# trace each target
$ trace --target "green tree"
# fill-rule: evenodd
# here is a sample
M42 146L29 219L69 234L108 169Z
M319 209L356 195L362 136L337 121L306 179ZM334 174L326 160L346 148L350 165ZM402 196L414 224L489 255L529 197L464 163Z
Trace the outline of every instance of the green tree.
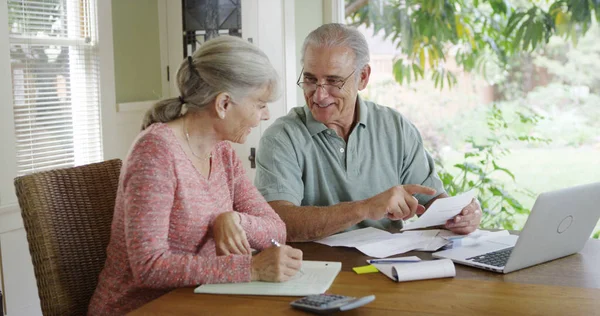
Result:
M553 0L547 1L529 0L381 0L377 1L359 0L346 0L346 15L351 24L371 27L376 33L383 32L386 38L395 44L400 52L394 63L393 72L395 80L401 84L430 77L437 88L452 87L457 79L448 66L451 59L463 70L468 72L475 71L499 84L499 88L507 92L519 90L517 95L521 101L533 87L518 82L530 78L535 58L547 53L548 59L538 59L536 64L550 70L550 74L561 78L565 84L581 83L595 83L597 63L590 62L583 72L591 75L565 78L564 67L573 67L574 63L565 63L559 58L555 58L560 52L542 51L551 38L561 38L566 45L575 44L600 20L600 0ZM515 193L524 193L531 196L533 192L506 188L504 179L516 180L513 173L499 164L499 159L510 153L508 145L521 142L531 147L539 143L548 143L549 139L532 137L530 132L537 126L542 118L534 113L526 114L528 107L519 105L515 113L507 113L495 106L488 111L486 137L467 137L466 142L471 149L464 153L463 161L450 168L438 159L440 177L448 193L453 195L475 188L484 211L482 226L488 228L501 228L514 229L514 215L530 213L515 197ZM519 115L519 123L508 123L506 116ZM513 89L514 84L521 89Z
M494 63L501 67L505 67L510 57L521 52L531 51L548 42L552 35L559 35L575 42L590 29L594 20L600 21L600 0L556 0L552 2L516 0L512 2L508 0L386 0L382 1L346 0L346 16L356 25L372 26L376 32L383 30L386 37L396 43L402 54L394 63L394 75L399 84L422 79L428 72L437 87L452 86L456 81L454 74L448 70L446 63L449 54L453 55L457 63L466 71L477 70L484 72L486 63Z
M548 143L549 140L528 135L527 128L522 128L518 130L510 129L507 118L511 114L504 112L494 104L487 112L486 122L489 134L482 138L468 137L466 141L470 148L464 153L462 162L454 165L456 172L445 167L442 159L438 156L437 161L439 168L438 173L448 194L452 196L473 189L478 190L477 195L483 211L481 226L488 228L496 228L515 229L513 217L519 214L528 214L530 210L522 205L501 179L507 177L514 181L515 177L513 173L500 165L499 160L510 153L509 144L515 142L520 142L525 144ZM518 111L512 115L518 116L518 123L524 127L534 126L543 118L532 112ZM516 190L528 196L535 195L527 190Z

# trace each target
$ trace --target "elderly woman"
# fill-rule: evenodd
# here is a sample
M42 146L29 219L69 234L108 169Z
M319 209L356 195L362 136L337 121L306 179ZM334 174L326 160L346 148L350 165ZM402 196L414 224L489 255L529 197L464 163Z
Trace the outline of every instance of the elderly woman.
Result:
M271 239L286 241L286 226L247 178L241 163L228 141L244 144L251 129L269 118L268 103L278 96L278 77L266 55L255 46L239 38L224 36L205 42L194 55L183 62L177 74L177 82L180 92L180 97L160 101L146 114L141 132L133 145L121 171L111 235L105 266L99 277L99 283L89 307L89 315L115 315L129 312L177 287L192 286L208 283L241 282L256 280L279 282L291 278L301 266L302 252L289 246L271 247ZM252 257L250 249L264 250Z

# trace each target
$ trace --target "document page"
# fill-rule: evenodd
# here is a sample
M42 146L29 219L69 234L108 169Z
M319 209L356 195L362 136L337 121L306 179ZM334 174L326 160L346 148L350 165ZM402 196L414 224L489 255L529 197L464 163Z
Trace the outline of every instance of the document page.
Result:
M208 284L198 286L193 293L224 294L257 295L290 296L304 296L324 293L332 284L341 269L341 262L311 261L303 261L302 268L293 278L285 282L268 282L256 281L244 283Z
M392 255L404 253L415 249L427 247L431 241L435 238L438 233L438 230L429 230L427 231L409 232L405 233L393 234L387 239L373 242L356 246L357 249L369 256L377 258L384 258Z
M464 207L470 203L476 195L476 191L473 189L457 196L438 199L433 202L424 214L419 217L416 221L405 224L402 231L434 226L444 225L446 221L452 218L460 213Z
M390 238L392 234L386 231L371 227L359 229L333 235L320 240L314 242L324 244L330 246L337 246L354 247L365 244Z
M370 227L337 234L317 241L315 242L331 246L355 247L366 255L377 258L383 258L417 249L425 251L435 251L451 242L448 240L437 235L442 230L428 230L408 231L394 234L375 228Z

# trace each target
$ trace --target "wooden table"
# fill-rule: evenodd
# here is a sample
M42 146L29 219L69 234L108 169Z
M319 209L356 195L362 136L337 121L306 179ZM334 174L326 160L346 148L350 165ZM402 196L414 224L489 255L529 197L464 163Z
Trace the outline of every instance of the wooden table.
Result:
M351 271L352 267L365 265L366 256L352 248L330 247L314 243L295 243L291 245L304 251L304 260L342 261L342 270L328 292L352 296L376 295L376 300L366 306L340 314L345 315L600 315L600 240L589 240L581 253L504 275L456 264L457 276L453 278L397 283L380 273L358 275ZM193 294L193 288L182 288L173 291L145 305L129 315L308 315L304 312L292 309L289 304L293 297L236 296L224 295ZM431 259L431 254L422 252L413 252L402 255L416 255L423 259Z

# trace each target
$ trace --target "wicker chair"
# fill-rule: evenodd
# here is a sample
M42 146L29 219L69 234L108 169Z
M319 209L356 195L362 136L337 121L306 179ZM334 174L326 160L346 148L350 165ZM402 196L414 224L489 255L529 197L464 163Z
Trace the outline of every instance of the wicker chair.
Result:
M98 282L98 276L105 263L107 246L109 241L121 163L119 159L77 167L40 172L16 178L14 183L23 218L36 278L43 315L86 315L89 302Z

